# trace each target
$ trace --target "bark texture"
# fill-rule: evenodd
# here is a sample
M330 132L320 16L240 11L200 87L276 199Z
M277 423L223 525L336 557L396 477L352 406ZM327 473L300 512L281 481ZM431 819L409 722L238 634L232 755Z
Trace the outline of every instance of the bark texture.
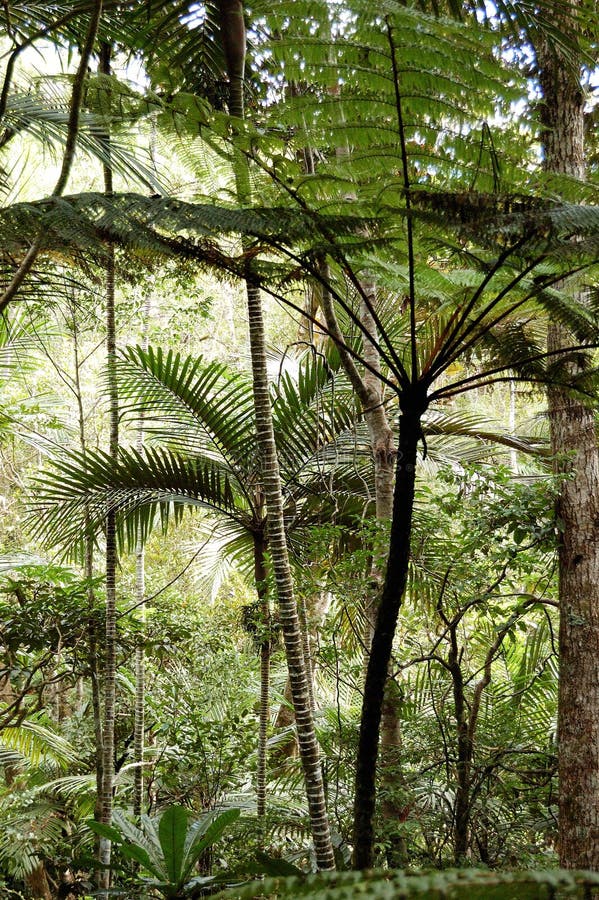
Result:
M562 523L559 558L560 634L559 638L560 672L558 728L559 782L559 844L560 862L563 867L599 870L599 459L594 409L562 390L552 388L549 392L549 414L553 452L557 455L557 467L573 476L564 482L558 504L558 513ZM541 117L546 170L584 179L584 101L576 55L540 40L536 48L543 97ZM569 336L558 326L551 325L548 338L550 352L566 345ZM576 28L563 6L556 4L556 23L576 37ZM582 5L578 0L572 4L572 13Z
M142 626L142 630L136 642L134 667L135 677L134 726L133 756L136 766L134 774L133 814L136 818L140 817L143 811L144 778L143 773L145 718L145 583L145 553L143 545L139 540L136 549L136 587L135 592L136 604L139 604Z
M262 476L268 512L268 542L272 558L297 728L299 749L303 770L317 863L320 869L335 869L335 864L328 820L319 748L315 733L301 630L294 594L285 533L281 482L275 443L269 392L261 298L258 289L248 283L247 291L254 397L258 442L262 464Z
M378 376L380 372L380 356L377 345L379 334L371 309L376 305L376 290L373 283L362 281L361 285L367 299L362 300L360 307L360 320L372 340L365 335L363 339L363 357L370 368L365 367L363 377L364 385L371 398L370 407L364 407L364 416L368 429L374 464L376 517L379 522L390 522L392 518L396 452L395 439L386 408L382 382ZM406 842L401 832L401 824L406 816L401 773L401 750L400 693L396 684L388 679L386 684L381 723L380 747L381 761L381 792L380 813L382 821L382 838L387 846L387 862L393 868L399 868L406 864L407 856ZM365 666L366 670L376 622L377 604L383 582L383 561L375 554L371 571L373 588L366 597L365 608L366 628L365 643L366 653Z
M373 862L374 840L374 814L376 794L376 775L378 752L378 741L384 702L384 691L399 611L407 583L415 486L417 447L421 434L421 417L425 407L424 397L420 404L417 397L406 398L402 408L388 560L383 589L378 608L363 696L356 773L356 785L354 803L354 869L372 868Z
M319 747L315 732L307 678L303 644L287 549L281 481L273 425L267 367L266 346L261 295L248 272L246 287L254 402L258 446L262 465L262 479L268 517L268 543L272 560L297 727L299 750L303 771L313 840L318 869L335 869L335 863L328 819ZM246 40L242 0L220 0L221 29L230 85L229 111L233 117L244 119L244 73ZM250 198L249 175L245 159L239 157L236 169L237 192L239 201L245 204Z
M111 511L106 516L106 578L104 690L103 752L102 770L101 821L110 825L112 816L115 761L116 667L117 618L116 601L116 574L118 561L115 512ZM112 458L116 459L118 455L118 401L115 369L116 355L115 280L115 267L114 246L108 245L107 255L105 289L106 303L106 351L109 391L110 417L109 451ZM111 846L109 841L101 837L100 846L100 862L106 867L101 874L100 885L106 889L110 884L110 872ZM111 50L107 44L102 44L100 58L100 69L103 74L109 75L111 70L110 62ZM105 194L113 193L112 168L106 163L103 168ZM108 147L110 138L107 134Z
M257 804L257 816L262 819L266 814L267 790L266 786L268 729L270 718L270 664L271 650L270 627L270 607L266 580L267 576L265 561L266 547L263 534L254 534L254 574L260 609L260 700L258 753L256 782Z
M558 728L559 794L559 844L560 862L563 867L599 870L599 499L599 462L594 411L560 391L552 390L550 396L552 446L555 453L574 452L574 459L567 465L575 476L565 482L559 500L559 515L563 525L559 550L560 630L559 635L560 672Z

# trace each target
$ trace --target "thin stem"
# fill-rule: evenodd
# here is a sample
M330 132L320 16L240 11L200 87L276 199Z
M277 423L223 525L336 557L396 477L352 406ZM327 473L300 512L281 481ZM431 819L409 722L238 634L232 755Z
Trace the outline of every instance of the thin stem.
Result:
M409 174L408 159L401 95L399 84L399 71L397 63L396 49L389 15L386 19L387 35L390 48L393 76L397 119L401 153L403 185L405 194L406 212L406 234L407 238L409 293L410 321L411 365L411 381L414 385L418 379L418 364L416 334L415 261L413 227L411 212L411 186Z
M74 157L79 133L81 107L85 82L102 12L102 0L96 0L88 28L85 42L81 55L80 63L74 78L71 100L66 142L60 174L51 196L55 198L61 196L67 183ZM13 299L31 270L42 247L45 234L41 229L34 239L29 249L0 298L0 313L2 313Z
M439 352L436 362L431 366L430 373L436 375L446 367L448 358L457 351L461 352L461 342L470 329L462 333L461 329L467 321L468 317L475 307L478 300L490 282L502 268L512 254L516 252L527 242L528 236L522 238L515 244L508 248L499 255L477 288L454 325L453 329L445 342L443 349Z

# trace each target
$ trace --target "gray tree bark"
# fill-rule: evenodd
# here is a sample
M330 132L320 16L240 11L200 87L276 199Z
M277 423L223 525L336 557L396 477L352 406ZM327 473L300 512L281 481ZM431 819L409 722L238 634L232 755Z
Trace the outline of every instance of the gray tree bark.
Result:
M559 550L560 664L558 731L559 785L559 861L563 867L599 870L599 456L594 408L554 386L548 394L552 449L556 457L556 470L571 474L563 483L558 503L558 514L562 524ZM539 41L536 47L542 93L541 118L546 171L582 179L585 175L584 148L584 101L579 72L579 61L575 55L545 41ZM554 351L568 344L568 336L560 326L551 324L548 336L549 350ZM561 4L556 4L556 24L576 39L576 28ZM581 0L573 2L573 13L582 6Z

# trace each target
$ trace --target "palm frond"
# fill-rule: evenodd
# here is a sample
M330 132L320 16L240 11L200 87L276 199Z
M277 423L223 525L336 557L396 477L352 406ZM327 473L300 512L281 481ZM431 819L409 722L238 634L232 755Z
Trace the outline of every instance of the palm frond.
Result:
M238 373L233 373L222 363L205 361L200 357L182 357L177 353L151 347L146 351L138 347L122 351L116 368L121 406L127 416L137 416L142 421L145 434L161 443L187 453L217 454L236 472L251 471L254 448L253 404L249 379Z
M19 760L20 764L38 767L43 763L49 761L63 768L77 760L77 752L65 738L35 718L25 719L20 725L3 728L0 734L0 753L6 760L10 755Z
M74 452L66 453L38 481L37 503L30 519L50 544L76 548L84 537L86 519L94 532L101 531L108 510L116 511L121 522L121 540L134 546L136 535L147 536L156 515L165 528L171 518L180 522L184 505L197 506L219 511L241 521L245 518L243 495L229 470L213 460L183 456L169 450L149 447L142 451L122 449L117 461L100 451L84 454Z

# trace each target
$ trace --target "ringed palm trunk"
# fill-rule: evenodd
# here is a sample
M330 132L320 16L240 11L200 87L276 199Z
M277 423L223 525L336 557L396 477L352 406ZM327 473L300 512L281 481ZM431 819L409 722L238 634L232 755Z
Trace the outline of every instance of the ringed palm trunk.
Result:
M88 584L87 593L89 621L88 631L89 653L89 664L94 732L94 755L96 782L96 796L94 814L97 821L101 821L101 801L103 785L103 735L100 660L99 661L97 623L95 614L96 606L96 599L93 586L94 566L94 541L88 513L85 517L84 572ZM79 332L75 302L72 304L72 320L74 363L74 383L77 406L80 449L85 456L87 448L82 388L80 379L81 365L79 347Z
M103 778L101 802L101 821L109 825L112 819L115 760L116 657L116 575L118 560L116 530L116 514L111 511L106 518L106 587L104 691L103 756ZM107 334L106 343L110 413L109 453L115 460L118 455L118 409L115 366L116 358L115 281L115 264L114 247L109 244L106 268L106 324ZM110 45L103 44L101 50L101 70L103 74L110 75ZM110 842L102 838L100 848L100 860L105 867L110 866L111 850ZM104 165L104 185L106 194L113 193L112 171L110 165ZM102 887L110 887L110 872L107 867L102 874Z
M573 476L564 481L558 503L558 514L563 523L559 549L559 588L560 622L559 647L560 670L558 715L559 819L559 861L563 867L599 870L599 457L594 409L554 386L549 391L549 414L552 448L558 467ZM584 179L584 100L579 77L579 60L567 58L560 48L539 42L537 53L543 98L541 117L546 170ZM560 326L551 325L548 336L549 351L568 345L568 336ZM559 25L568 28L562 11L555 9ZM575 10L582 5L576 0Z
M335 869L335 864L329 826L319 748L315 733L300 625L294 593L285 532L281 481L274 434L268 377L263 315L260 291L248 276L246 283L250 347L258 447L261 460L263 485L268 517L268 542L272 560L297 727L299 750L304 776L312 834L318 869ZM229 113L241 120L244 116L244 77L246 40L242 0L220 0L219 7L221 15L223 41L230 85ZM240 203L247 202L251 196L246 160L239 157L236 169L237 192Z
M143 771L145 722L145 639L146 617L145 590L145 550L142 540L138 539L136 547L136 565L135 602L140 614L140 631L135 650L135 686L133 760L136 765L134 774L133 814L137 819L141 816L143 809L144 775ZM151 298L148 293L144 305L143 336L142 345L147 352ZM137 438L137 452L143 451L144 438L143 415L139 423ZM118 411L118 397L115 397L115 405Z
M139 541L136 548L136 571L135 602L140 605L141 615L141 632L136 642L134 667L135 679L134 723L133 758L136 765L134 773L133 814L138 820L143 810L143 796L144 786L143 769L145 714L145 650L144 646L145 614L145 554L143 544Z
M257 814L259 819L263 819L266 814L266 803L267 797L266 784L268 727L270 719L270 662L271 650L270 627L270 613L267 584L266 585L267 574L265 562L265 543L263 534L254 534L254 574L260 609L260 699L258 753L256 782L257 802Z

